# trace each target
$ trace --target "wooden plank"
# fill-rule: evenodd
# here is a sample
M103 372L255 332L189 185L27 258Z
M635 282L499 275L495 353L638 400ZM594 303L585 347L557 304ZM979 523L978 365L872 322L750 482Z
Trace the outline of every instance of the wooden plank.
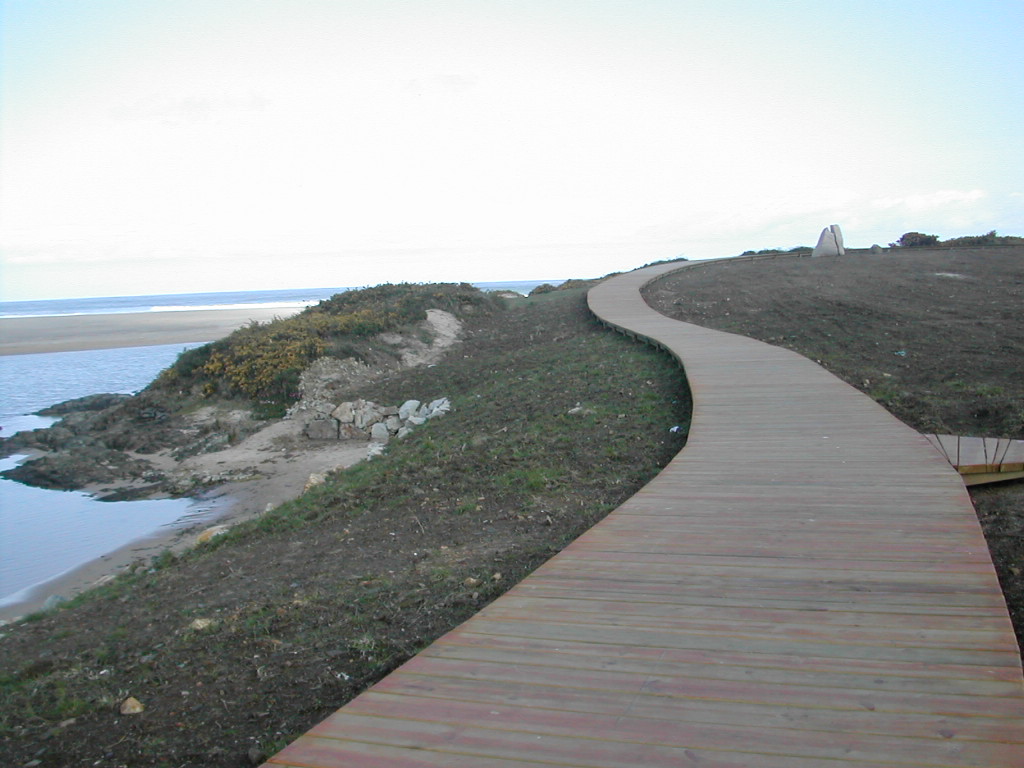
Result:
M1004 438L993 438L943 435L925 435L926 439L963 475L968 484L1014 479L1024 472L1024 440L1012 440ZM1000 477L1004 472L1006 477Z
M572 643L516 638L474 635L463 638L464 642L438 642L423 652L426 657L584 670L590 669L635 672L668 671L688 677L761 682L795 685L824 685L852 690L894 690L918 693L949 693L1014 697L1018 693L1015 681L1009 680L979 679L973 667L927 669L928 676L920 674L920 665L911 669L918 675L890 663L882 667L868 660L862 668L846 663L841 667L832 662L811 657L732 655L695 651L661 651L655 656L647 655L645 647ZM881 668L887 673L883 677L878 674Z
M365 695L411 695L439 701L452 700L471 703L481 707L504 707L503 713L510 721L518 710L576 712L602 716L628 714L677 723L701 723L731 725L757 724L757 730L792 729L832 733L897 734L926 739L943 739L1019 744L1018 718L996 715L985 717L923 713L880 712L865 708L856 711L825 708L800 708L774 703L764 704L730 701L725 702L660 696L648 693L638 694L625 703L604 691L518 683L485 684L476 679L409 677L399 692L380 685Z
M1024 752L1024 686L1020 657L983 536L961 480L947 459L964 453L962 443L918 435L859 393L796 353L670 320L648 309L638 294L643 283L675 267L662 265L615 278L590 291L590 306L599 317L669 351L684 362L694 398L693 424L686 448L649 485L503 597L429 647L271 760L271 765L322 768L353 765L398 768L535 765L598 768L693 765L740 768L1019 766ZM1013 455L1002 443L980 445L986 468Z

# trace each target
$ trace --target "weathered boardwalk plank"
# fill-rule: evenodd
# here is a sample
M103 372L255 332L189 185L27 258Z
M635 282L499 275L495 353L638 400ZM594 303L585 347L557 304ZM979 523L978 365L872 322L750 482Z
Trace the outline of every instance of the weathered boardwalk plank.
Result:
M526 580L271 759L269 765L311 768L370 766L401 768L492 766L790 768L867 766L1016 767L1024 766L1024 698L1019 651L973 508L958 475L926 439L814 364L793 353L754 341L673 321L650 310L638 295L642 284L679 266L663 265L609 280L591 291L590 307L603 321L663 346L683 362L695 399L689 444L653 482Z
M1010 480L1024 477L1024 440L1015 440L1003 438L969 437L944 435L924 435L940 451L950 464L960 472L966 485L971 485Z

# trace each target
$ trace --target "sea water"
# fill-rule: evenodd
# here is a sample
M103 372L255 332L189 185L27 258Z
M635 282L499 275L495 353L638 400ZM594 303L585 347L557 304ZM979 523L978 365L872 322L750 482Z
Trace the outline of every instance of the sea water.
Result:
M209 513L211 504L187 499L101 502L83 493L38 489L0 478L0 606L20 602L29 591L45 589L45 583L72 569L167 526L185 525ZM56 420L33 414L58 402L101 392L135 393L145 387L160 371L172 364L187 345L173 345L6 356L0 356L0 436L47 426ZM14 302L0 302L0 317L60 316L301 305L313 304L347 288L315 288L311 289L162 295ZM510 290L525 294L545 280L477 284L485 290ZM0 460L0 471L14 466L23 456Z
M157 530L205 513L211 505L186 499L150 500L126 502L101 502L83 493L43 490L0 478L0 606L21 601L28 591L80 565ZM185 345L162 346L8 356L0 356L0 435L48 426L57 419L35 416L34 412L58 402L99 392L133 393L144 387L164 368L172 364ZM0 460L0 470L11 468L24 456L14 456Z

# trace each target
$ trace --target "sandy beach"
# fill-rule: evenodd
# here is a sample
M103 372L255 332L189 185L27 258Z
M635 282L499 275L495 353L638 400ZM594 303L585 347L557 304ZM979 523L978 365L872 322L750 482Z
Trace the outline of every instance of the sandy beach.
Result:
M304 306L296 305L287 307L174 311L89 315L0 318L0 355L10 355L148 346L181 343L201 343L215 340L252 321L266 322L276 317L285 317L300 311Z

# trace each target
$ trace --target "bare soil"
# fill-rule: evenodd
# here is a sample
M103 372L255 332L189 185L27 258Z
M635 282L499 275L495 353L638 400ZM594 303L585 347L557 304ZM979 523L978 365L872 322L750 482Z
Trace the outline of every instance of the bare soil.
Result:
M603 329L588 316L582 289L541 295L493 317L480 317L434 368L400 371L350 393L379 402L450 396L455 410L389 447L387 455L332 475L326 484L180 557L164 555L61 609L0 629L0 761L11 766L245 766L259 763L452 626L470 616L639 489L683 445L690 405L681 373L665 356ZM905 421L924 431L1024 436L1024 382L1019 374L1024 344L1019 314L1024 283L1024 248L952 252L909 249L878 255L855 253L843 259L787 258L707 264L654 285L649 300L673 316L795 348L872 394ZM973 492L1017 626L1022 617L1021 548L1024 490L1018 481ZM140 714L120 714L129 696L145 707Z
M788 255L764 259L719 261L679 272L648 287L647 301L671 317L720 330L742 334L797 351L874 398L904 422L924 433L1024 438L1024 321L1024 246L943 249L901 248L878 254L856 250L839 259ZM1020 645L1024 647L1024 480L971 488L970 492L989 545Z
M435 367L394 370L381 380L357 386L349 395L386 403L448 396L455 408L390 445L387 454L334 474L304 495L181 556L167 554L135 565L128 574L59 608L0 630L0 764L18 766L245 766L261 762L444 632L479 610L640 488L683 446L690 404L681 374L668 357L603 329L586 311L583 290L546 295L468 324L463 337ZM138 714L120 713L130 696L145 708Z

